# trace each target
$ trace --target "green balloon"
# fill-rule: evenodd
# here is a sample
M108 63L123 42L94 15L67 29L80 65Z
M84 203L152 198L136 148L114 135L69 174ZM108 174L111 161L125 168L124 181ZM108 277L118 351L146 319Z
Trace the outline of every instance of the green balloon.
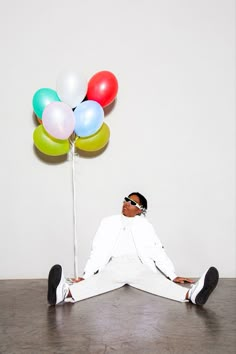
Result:
M99 131L97 131L94 135L88 136L90 137L80 138L78 137L75 142L75 146L79 149L81 150L90 152L97 151L103 148L108 143L110 136L110 130L107 124L103 122L103 124Z
M43 112L45 108L49 103L57 101L60 101L56 91L52 89L48 88L42 88L35 92L35 93L33 97L32 103L34 111L37 117L41 119L42 117Z
M40 125L34 130L33 137L34 143L38 150L47 155L52 156L58 156L63 155L68 153L70 149L70 144L68 139L64 140L60 140L50 136L46 131L43 126L44 125Z

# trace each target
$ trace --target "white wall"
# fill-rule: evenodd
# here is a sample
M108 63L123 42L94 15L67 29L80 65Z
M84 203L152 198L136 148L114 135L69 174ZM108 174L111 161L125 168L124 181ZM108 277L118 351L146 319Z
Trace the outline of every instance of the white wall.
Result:
M51 265L58 262L64 265L67 276L73 274L73 238L71 161L56 162L37 153L33 147L32 134L37 124L33 118L31 101L35 91L43 87L55 88L58 74L66 68L81 71L89 78L99 70L110 70L118 77L119 91L115 105L105 119L111 130L111 139L108 147L103 154L92 158L80 157L76 158L77 211L77 229L79 253L79 270L82 271L90 249L91 242L101 217L120 212L123 196L133 191L141 191L149 201L149 217L158 231L167 252L173 260L179 275L199 276L209 265L216 264L222 277L235 277L235 28L235 0L116 0L43 0L39 1L21 0L9 0L1 4L0 21L1 54L0 83L1 102L0 109L1 128L0 133L1 155L1 219L0 278L46 278Z

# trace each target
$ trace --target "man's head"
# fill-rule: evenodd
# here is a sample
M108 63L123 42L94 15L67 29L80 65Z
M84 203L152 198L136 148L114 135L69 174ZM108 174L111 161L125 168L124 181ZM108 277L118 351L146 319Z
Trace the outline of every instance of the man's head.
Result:
M138 192L133 192L128 195L128 197L125 197L123 203L122 214L125 216L130 217L134 217L134 216L143 214L145 215L147 208L147 201L145 197Z

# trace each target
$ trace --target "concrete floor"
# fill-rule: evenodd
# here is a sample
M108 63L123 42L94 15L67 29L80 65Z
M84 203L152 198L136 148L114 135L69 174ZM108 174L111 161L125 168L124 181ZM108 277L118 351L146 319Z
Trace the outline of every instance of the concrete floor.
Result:
M0 280L0 353L15 354L21 353L28 354L51 353L106 354L110 353L129 354L139 354L170 353L189 354L193 353L236 354L236 279L221 279L217 288L204 307L198 307L187 303L179 303L152 295L127 286L117 290L74 304L67 304L54 307L46 306L47 280Z

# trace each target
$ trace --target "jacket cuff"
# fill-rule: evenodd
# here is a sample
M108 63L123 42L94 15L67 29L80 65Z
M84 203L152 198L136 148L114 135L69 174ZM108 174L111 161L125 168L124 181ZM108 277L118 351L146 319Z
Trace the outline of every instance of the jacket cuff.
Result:
M87 279L90 275L87 273L83 273L82 277L85 279Z
M177 276L174 272L172 274L171 272L168 276L171 281L173 281Z

